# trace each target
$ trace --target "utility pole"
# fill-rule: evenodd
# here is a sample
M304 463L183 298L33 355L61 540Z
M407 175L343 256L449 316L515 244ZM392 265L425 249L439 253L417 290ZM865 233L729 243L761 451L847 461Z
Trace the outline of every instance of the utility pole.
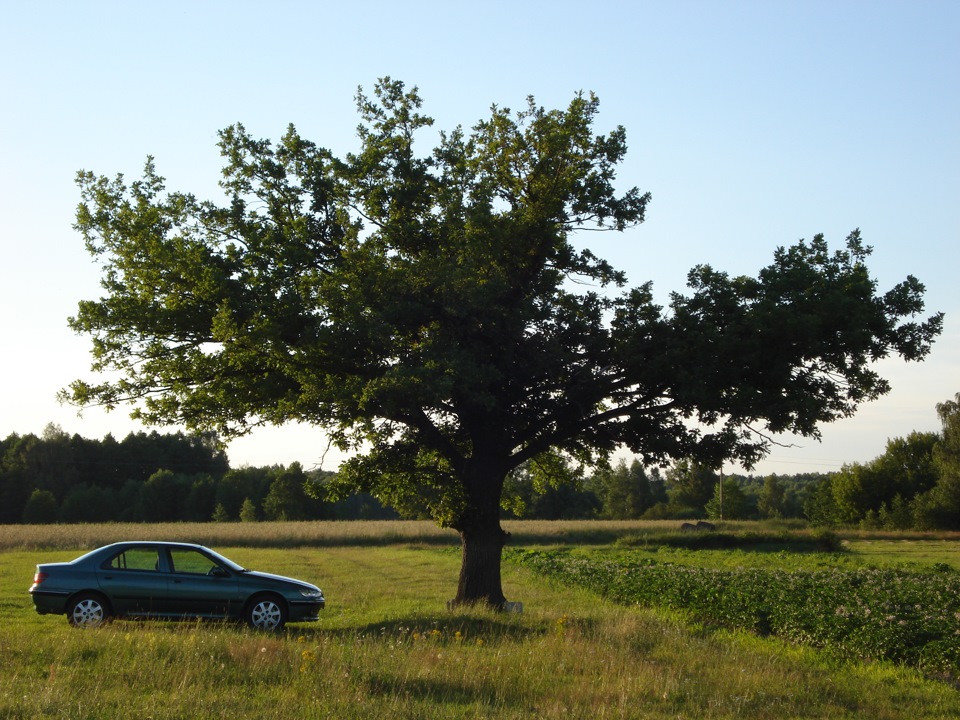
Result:
M719 480L720 484L719 493L720 509L719 518L722 522L723 518L723 488L724 480L723 471L723 467L721 464L719 471Z

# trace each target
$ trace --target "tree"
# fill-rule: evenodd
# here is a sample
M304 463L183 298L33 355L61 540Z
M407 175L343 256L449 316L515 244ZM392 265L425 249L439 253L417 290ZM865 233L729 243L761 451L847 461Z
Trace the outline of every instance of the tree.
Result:
M114 494L110 489L97 486L89 486L84 484L75 486L63 500L59 513L59 521L63 523L102 523L116 520L118 515L118 507Z
M139 181L78 174L81 198L76 225L91 253L103 262L104 298L82 302L70 327L93 338L94 371L117 371L106 380L74 381L64 396L76 404L133 405L132 416L154 424L178 424L231 438L260 424L299 421L322 426L339 448L355 453L336 475L341 492L368 491L389 503L416 494L435 519L460 533L463 560L455 601L502 605L500 498L508 471L549 451L590 462L624 445L647 466L686 456L716 468L725 457L753 463L768 451L771 433L790 432L817 437L820 424L848 415L889 388L869 364L892 353L920 360L941 328L941 317L912 321L922 310L923 286L912 276L881 296L864 263L871 251L854 231L843 250L831 253L822 235L776 251L773 263L755 278L733 277L700 265L689 274L690 295L673 294L668 310L655 303L650 283L628 289L625 275L578 243L583 229L623 231L642 222L650 197L635 188L616 192L616 168L626 152L625 130L594 134L598 99L578 93L565 109L546 110L530 99L519 113L497 106L472 129L441 133L433 151L419 154L414 147L431 125L418 92L386 77L376 84L372 98L358 91L359 150L341 158L303 138L292 125L277 145L253 137L239 124L220 132L227 203L220 205L167 189L150 158Z
M506 476L501 501L502 508L514 517L551 520L558 519L582 519L594 516L599 504L595 494L583 487L582 468L575 467L563 457L552 453L546 453L515 468Z
M867 463L853 463L845 466L834 476L832 487L840 522L855 523L864 518L868 511L879 512L882 507L891 508L895 498L900 497L902 502L909 501L933 487L937 481L938 474L933 455L934 449L939 440L939 434L927 432L913 432L907 437L888 440L884 454Z
M840 522L840 515L833 490L833 481L837 474L827 474L819 481L808 496L804 505L804 514L812 524L822 526L834 526Z
M765 518L780 518L785 516L786 504L786 488L779 482L776 473L765 477L763 487L759 496L757 504L760 515Z
M37 489L37 479L40 474L39 469L40 464L36 458L39 453L40 440L34 433L23 436L13 434L5 440L5 451L2 461L2 473L0 473L0 523L16 523L21 520L25 507L33 490Z
M934 445L933 456L939 475L935 485L916 499L915 515L917 524L920 529L934 528L953 529L960 529L960 392L953 399L937 404L937 410L943 429L939 441Z
M56 523L59 511L56 500L52 492L48 490L42 490L36 489L32 493L27 502L23 512L23 522L27 524L47 524Z
M213 478L208 475L202 474L192 476L192 482L183 505L181 519L194 522L203 522L211 519L215 510L217 484Z
M239 519L243 522L257 522L259 519L259 512L254 502L249 497L244 499L239 514Z
M592 484L602 503L602 516L611 519L635 519L640 517L651 507L658 502L666 501L666 496L658 497L641 463L635 459L628 465L622 458L615 467L600 468L593 475Z
M732 478L722 478L716 485L712 497L705 505L706 516L712 519L724 519L729 520L744 519L750 516L752 510L750 501L738 482Z
M680 460L666 472L666 480L668 488L669 504L681 514L696 516L702 512L706 504L713 496L719 480L718 474L705 465L691 461L685 458Z
M137 509L138 519L149 522L170 522L182 520L182 511L191 483L189 479L184 476L176 474L168 470L158 470L149 477L145 483L141 486Z
M312 502L305 492L304 488L307 478L299 463L293 463L289 468L280 472L270 485L270 489L263 503L264 519L280 521L307 519Z

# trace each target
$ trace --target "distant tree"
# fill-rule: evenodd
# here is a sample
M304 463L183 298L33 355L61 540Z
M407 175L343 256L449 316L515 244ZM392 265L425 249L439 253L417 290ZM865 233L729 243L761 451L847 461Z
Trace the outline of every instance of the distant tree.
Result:
M328 503L325 488L316 488L308 494L324 501L324 517L337 520L373 520L396 519L400 517L396 509L386 506L375 497L367 493L354 493L333 502ZM325 485L325 479L318 479L313 485Z
M654 466L648 470L648 479L650 487L652 499L655 507L656 504L666 502L668 497L666 481L660 467Z
M243 502L239 514L239 519L243 522L256 522L260 520L260 514L255 503L248 497L243 500Z
M938 445L942 445L942 436L934 432L922 432L914 431L905 437L888 440L884 453L877 460L882 472L892 479L888 483L892 486L893 496L888 500L888 504L897 496L901 496L906 501L932 488L936 483L940 473L935 458L935 450Z
M117 493L118 509L118 520L125 522L133 522L141 520L141 492L144 482L139 480L129 479L124 483Z
M37 450L40 440L36 435L30 434L23 436L13 434L6 439L4 455L0 464L0 523L19 523L27 502L34 489L38 489L37 478L39 474L36 460Z
M280 472L270 485L269 491L263 503L263 511L264 519L277 521L298 520L309 519L311 507L315 501L308 497L305 491L305 485L307 478L300 464L294 462L290 467Z
M59 521L65 523L97 523L117 520L118 510L117 503L112 491L106 488L84 485L75 486L67 495L60 506Z
M57 522L59 509L57 502L52 492L45 490L36 489L30 496L26 504L23 514L23 522L27 524L50 524Z
M833 482L836 475L831 474L823 477L816 485L813 491L809 493L804 504L804 515L812 524L822 526L833 526L840 523L840 513L838 509L833 488Z
M548 486L544 492L534 496L531 510L528 516L533 519L554 520L577 520L595 518L600 508L600 502L594 493L579 484L566 484L557 486Z
M889 509L897 496L907 503L933 487L937 481L938 473L932 452L940 437L935 433L913 432L906 438L896 438L888 441L884 454L867 463L852 463L843 467L833 480L832 487L839 520L844 523L856 524L870 511L877 513L885 506Z
M140 495L138 503L138 519L149 522L174 522L182 519L182 509L191 484L189 478L174 473L168 470L159 470L150 476L140 489Z
M252 490L241 474L232 469L218 482L215 498L216 505L222 508L227 517L233 520L238 520L243 501L251 496Z
M180 476L185 476L205 473L220 478L229 468L227 458L215 434L211 432L188 435L180 431L169 434L163 434L153 431L148 434L143 432L131 433L120 443L119 456L125 468L125 477L145 480L158 469L166 469Z
M571 463L560 454L545 453L514 469L506 478L501 505L515 516L533 519L581 519L592 516L596 511L598 503L595 496L583 486L583 469Z
M914 513L910 505L902 496L898 494L888 503L883 504L877 514L877 524L882 528L898 530L906 530L914 527Z
M627 151L623 127L601 136L592 128L600 105L594 96L577 94L565 109L549 110L530 102L518 113L497 106L468 132L457 126L424 153L413 146L431 124L417 91L385 77L370 96L358 92L359 149L340 158L304 139L291 127L275 147L236 125L220 133L227 201L219 206L183 193L168 193L151 160L133 184L81 172L77 226L91 252L104 263L104 297L82 303L70 326L94 337L94 370L115 372L95 382L75 381L65 395L79 405L132 403L134 416L154 424L180 424L233 437L260 423L308 422L323 426L341 448L355 452L336 475L343 494L368 491L395 506L407 497L427 498L432 517L461 533L462 562L455 602L503 604L501 497L508 472L550 451L584 463L626 447L648 465L690 456L712 468L728 457L750 464L767 453L769 432L817 436L819 425L845 416L889 389L871 363L892 354L921 359L942 327L940 315L918 322L924 287L912 277L881 295L865 264L871 250L852 232L843 250L831 253L822 235L775 251L773 263L753 277L734 277L701 265L688 274L689 295L673 294L667 310L655 303L650 283L627 289L625 275L578 243L581 228L623 230L642 222L650 196L634 188L617 192L616 169Z
M942 424L942 434L934 449L934 456L941 473L946 476L960 476L960 393L956 393L955 399L946 401L937 405L937 412Z
M63 498L66 494L80 479L75 460L70 436L57 424L49 423L45 427L39 440L33 448L32 482L38 487L51 490L57 498Z
M937 412L942 424L942 435L933 450L933 455L939 474L939 478L934 486L916 499L914 512L917 526L923 529L933 528L950 529L960 529L960 393L957 393L954 400L949 400L937 405Z
M193 475L192 481L183 504L181 519L186 521L199 522L210 520L214 512L217 486L215 480L208 474Z
M211 520L214 522L228 522L232 519L227 512L222 504L217 504L212 515Z
M678 508L686 508L696 513L702 512L707 502L712 498L720 476L708 467L683 458L666 471L666 483L670 506Z
M780 518L786 516L787 500L786 487L780 483L776 474L765 476L763 487L757 502L757 509L762 518Z
M805 518L805 509L807 501L822 481L831 475L827 473L800 473L793 475L786 475L780 476L783 483L787 486L786 499L787 510L784 517L797 518Z
M737 481L732 478L723 478L721 494L721 481L717 481L712 498L707 502L704 509L707 516L712 519L723 519L728 520L747 519L752 513L753 509L748 498Z
M276 473L276 468L256 467L242 467L229 470L218 483L216 492L215 503L223 506L228 516L234 520L238 519L245 498L250 498L255 505L266 495Z
M601 515L606 518L615 519L638 519L650 508L658 502L664 502L666 497L661 484L657 486L652 485L642 464L636 458L628 465L622 458L614 468L602 467L595 471L591 479L591 486L601 502Z

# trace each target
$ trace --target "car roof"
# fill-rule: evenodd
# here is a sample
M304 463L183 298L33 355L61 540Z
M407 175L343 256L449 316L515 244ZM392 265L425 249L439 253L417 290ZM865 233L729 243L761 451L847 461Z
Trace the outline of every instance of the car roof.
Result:
M132 540L130 541L123 541L117 542L104 546L100 549L112 548L117 549L125 547L144 546L149 546L183 548L195 548L208 549L204 546L196 543L174 541L142 540Z

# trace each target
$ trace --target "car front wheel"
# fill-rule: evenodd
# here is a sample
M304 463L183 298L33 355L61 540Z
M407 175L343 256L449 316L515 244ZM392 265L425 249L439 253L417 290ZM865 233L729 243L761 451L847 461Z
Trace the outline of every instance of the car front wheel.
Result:
M261 596L253 599L248 606L245 619L248 625L253 629L271 631L279 631L284 626L287 617L286 608L282 600L271 596Z
M99 596L92 594L84 594L78 596L71 601L67 609L67 620L73 627L86 628L98 627L106 623L110 617L110 611L105 601Z

